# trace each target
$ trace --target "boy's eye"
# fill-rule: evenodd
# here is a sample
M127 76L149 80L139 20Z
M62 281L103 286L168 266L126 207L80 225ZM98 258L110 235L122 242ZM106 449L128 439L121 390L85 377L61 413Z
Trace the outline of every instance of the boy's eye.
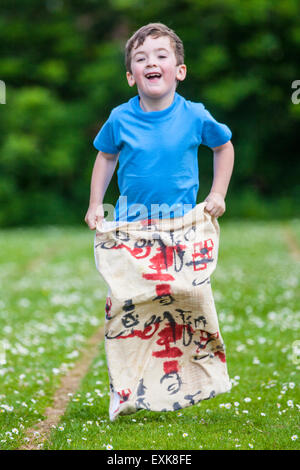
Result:
M167 58L167 56L163 55L162 55L157 56L161 59ZM143 58L139 58L135 61L140 62L146 60Z

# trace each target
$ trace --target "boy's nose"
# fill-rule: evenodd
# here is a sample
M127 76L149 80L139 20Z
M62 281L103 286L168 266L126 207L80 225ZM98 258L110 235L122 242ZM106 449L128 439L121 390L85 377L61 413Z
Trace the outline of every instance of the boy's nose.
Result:
M147 67L151 67L158 64L156 64L157 60L156 62L156 57L154 56L149 56L147 60Z

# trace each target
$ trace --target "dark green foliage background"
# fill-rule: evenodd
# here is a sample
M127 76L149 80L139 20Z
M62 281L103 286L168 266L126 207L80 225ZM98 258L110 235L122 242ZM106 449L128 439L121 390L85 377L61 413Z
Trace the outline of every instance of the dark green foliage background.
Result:
M297 0L274 1L270 0L221 0L108 0L45 0L2 0L0 15L0 37L1 45L0 78L6 85L6 104L0 106L0 226L82 223L88 204L91 173L96 154L91 142L113 107L136 95L136 89L129 88L125 77L124 46L128 36L145 23L159 21L174 29L184 42L188 75L177 91L188 99L202 102L219 121L227 123L232 130L236 156L235 167L226 202L228 210L224 217L284 218L298 216L300 198L298 140L300 117L300 104L292 104L292 81L299 79L300 5ZM200 201L206 197L212 181L212 152L202 146L199 151ZM106 202L115 202L119 194L115 175L105 197Z

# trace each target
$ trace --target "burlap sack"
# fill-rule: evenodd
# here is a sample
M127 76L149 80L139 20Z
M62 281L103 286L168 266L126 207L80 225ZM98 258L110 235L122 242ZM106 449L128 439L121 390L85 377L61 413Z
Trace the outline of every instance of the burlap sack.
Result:
M227 371L224 345L219 329L218 320L209 279L216 266L219 240L219 222L204 210L206 203L202 202L181 218L123 223L103 221L97 228L95 238L95 259L97 268L107 284L109 289L106 303L105 344L111 392L109 414L112 421L119 415L133 413L140 409L158 411L177 410L230 390L231 386Z

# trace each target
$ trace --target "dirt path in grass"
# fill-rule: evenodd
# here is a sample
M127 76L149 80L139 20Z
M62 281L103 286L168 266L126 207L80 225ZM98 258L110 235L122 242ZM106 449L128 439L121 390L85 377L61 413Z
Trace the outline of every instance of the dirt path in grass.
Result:
M287 225L283 228L284 232L285 239L288 245L289 250L294 259L295 259L300 262L300 248L299 243L291 227Z
M19 450L39 450L39 444L41 444L48 439L52 430L52 426L56 426L65 412L67 406L70 399L68 394L70 393L74 394L78 388L81 380L86 374L93 360L97 355L99 351L99 343L104 339L104 327L101 327L88 341L82 353L81 359L74 366L62 379L60 387L56 392L53 399L53 405L45 410L44 415L46 419L38 423L31 428L27 430L26 435L29 439L27 443L20 447Z

